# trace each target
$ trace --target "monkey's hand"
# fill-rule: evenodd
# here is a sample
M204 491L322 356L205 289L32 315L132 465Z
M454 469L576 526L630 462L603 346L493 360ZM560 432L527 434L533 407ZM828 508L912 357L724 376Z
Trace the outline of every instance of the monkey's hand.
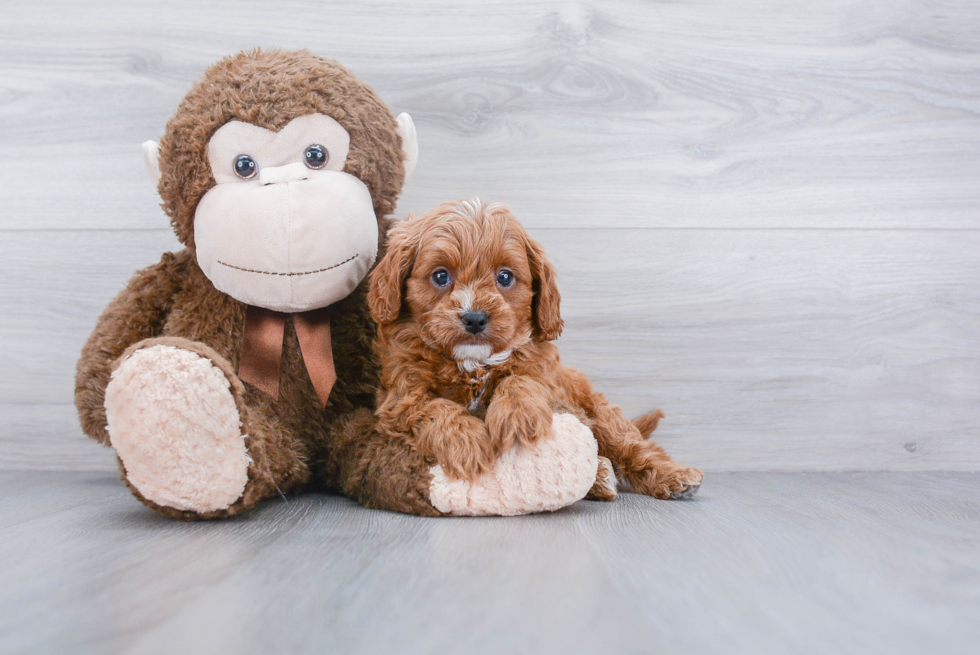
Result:
M455 515L515 515L557 510L585 497L596 481L598 462L597 444L589 429L571 414L553 414L548 437L540 440L530 448L517 445L499 455L490 471L475 481L453 479L438 465L431 469L432 482L429 488L429 500L438 511Z

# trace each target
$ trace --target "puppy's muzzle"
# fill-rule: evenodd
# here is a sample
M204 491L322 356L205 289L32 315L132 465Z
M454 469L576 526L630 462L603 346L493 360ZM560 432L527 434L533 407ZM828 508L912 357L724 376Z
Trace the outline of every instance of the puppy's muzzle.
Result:
M488 316L486 312L482 311L472 311L464 313L460 318L466 330L470 333L475 335L485 330L488 322Z

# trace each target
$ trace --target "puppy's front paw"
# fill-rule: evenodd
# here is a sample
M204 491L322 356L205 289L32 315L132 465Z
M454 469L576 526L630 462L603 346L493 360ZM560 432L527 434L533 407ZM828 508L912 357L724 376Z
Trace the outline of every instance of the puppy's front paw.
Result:
M527 447L550 435L552 430L552 409L544 403L510 401L506 402L491 403L486 414L486 426L492 439L499 445L501 451L505 451L517 444Z
M443 438L431 444L432 455L450 478L457 479L474 480L490 470L499 452L495 446L483 423L474 416L462 415L450 425L444 427L445 433Z
M699 469L672 464L653 467L635 473L631 473L628 477L634 491L662 499L686 499L692 497L697 491L703 479L703 472Z

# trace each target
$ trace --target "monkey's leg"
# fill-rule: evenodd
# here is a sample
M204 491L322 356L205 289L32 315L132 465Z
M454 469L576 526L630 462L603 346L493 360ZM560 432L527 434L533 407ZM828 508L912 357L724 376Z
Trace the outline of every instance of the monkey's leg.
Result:
M303 449L299 442L281 431L268 404L245 404L246 390L226 360L205 345L180 338L154 338L137 343L119 357L107 388L105 403L110 441L117 452L124 479L137 497L161 513L181 519L227 517L251 508L264 498L293 489L308 480L308 470L303 461Z
M105 404L105 390L110 378L113 363L130 345L159 335L171 306L174 295L186 275L186 265L191 256L185 251L177 254L165 253L158 264L146 268L136 273L122 292L107 306L83 348L77 367L75 383L75 402L83 432L104 445L110 444L106 427Z
M331 453L318 472L341 491L366 506L428 516L451 515L514 515L556 510L583 499L596 480L598 458L596 442L588 428L574 416L566 413L553 415L551 437L540 439L531 447L517 445L501 454L491 470L475 481L449 479L441 469L410 446L406 440L382 434L375 429L375 418L368 410L357 410L334 425Z
M427 516L438 516L443 514L435 509L429 499L432 463L404 440L383 435L375 430L376 420L371 411L362 408L340 418L331 426L330 447L325 459L316 464L317 472L326 483L367 507Z

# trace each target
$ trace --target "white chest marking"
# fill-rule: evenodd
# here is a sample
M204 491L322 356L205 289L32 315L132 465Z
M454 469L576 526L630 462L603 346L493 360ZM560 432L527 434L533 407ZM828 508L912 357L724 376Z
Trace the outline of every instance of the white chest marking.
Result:
M472 372L478 368L497 365L507 361L512 353L510 348L493 355L490 344L463 344L455 347L453 353L454 358L461 369L467 372Z

